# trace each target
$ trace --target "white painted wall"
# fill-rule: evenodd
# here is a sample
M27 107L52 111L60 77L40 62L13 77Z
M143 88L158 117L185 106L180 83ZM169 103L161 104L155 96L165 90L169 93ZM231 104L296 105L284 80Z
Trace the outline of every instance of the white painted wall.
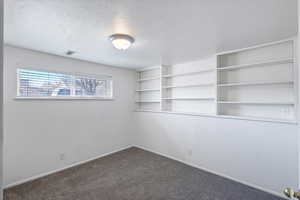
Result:
M81 161L129 146L132 140L133 124L132 120L134 105L135 75L133 71L80 61L41 53L33 51L6 46L4 50L4 75L5 73L4 110L4 184L5 186L37 175L59 169L77 162ZM115 100L111 101L81 100L67 100L63 101L47 100L15 100L16 92L16 69L20 67L25 68L35 68L43 70L52 70L64 72L81 72L91 74L105 74L113 76L114 84L114 95ZM60 160L59 155L65 152L65 160Z
M298 188L298 148L299 144L298 139L298 125L292 124L240 120L211 117L206 117L158 113L135 112L135 118L137 126L137 131L135 139L135 144L143 148L178 159L185 162L237 180L281 195L283 189L287 187Z
M297 11L298 19L298 37L297 54L297 59L298 67L299 65L300 51L299 46L300 48L300 38L299 40L300 36L300 1L298 0L297 1L297 9L298 13ZM298 127L298 133L299 135L298 140L299 144L298 149L299 147L298 152L298 171L299 169L298 176L299 181L298 184L298 188L300 188L300 127ZM298 69L297 74L298 72L298 77L300 77L300 72L299 67ZM298 92L298 101L299 103L300 96L300 92ZM298 107L298 117L300 112L300 107ZM298 85L300 88L300 85L298 81ZM299 118L298 120L300 121Z
M273 123L226 119L171 114L157 113L147 113L137 112L135 118L138 126L135 144L146 149L169 156L199 167L204 168L229 177L272 191L279 193L286 187L298 188L298 126L296 125Z
M4 4L3 0L0 0L0 200L4 199L3 198L3 192L2 188L3 180L3 15L4 13L3 8L3 4Z

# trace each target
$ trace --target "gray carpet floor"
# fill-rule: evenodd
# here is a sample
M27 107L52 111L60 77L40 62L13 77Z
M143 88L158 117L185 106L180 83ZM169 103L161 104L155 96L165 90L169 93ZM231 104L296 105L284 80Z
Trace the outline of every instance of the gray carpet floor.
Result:
M131 148L63 171L5 190L3 199L8 200L282 200L282 199L264 192L224 178L209 173L186 165L181 163L149 152L136 148Z

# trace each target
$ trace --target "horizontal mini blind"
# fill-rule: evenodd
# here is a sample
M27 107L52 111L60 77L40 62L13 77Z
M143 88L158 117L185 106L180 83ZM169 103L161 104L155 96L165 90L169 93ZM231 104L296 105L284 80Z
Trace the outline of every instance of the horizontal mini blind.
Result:
M93 97L108 98L112 98L112 78L109 76L99 76L70 74L39 71L30 70L24 69L18 69L18 97L83 97Z

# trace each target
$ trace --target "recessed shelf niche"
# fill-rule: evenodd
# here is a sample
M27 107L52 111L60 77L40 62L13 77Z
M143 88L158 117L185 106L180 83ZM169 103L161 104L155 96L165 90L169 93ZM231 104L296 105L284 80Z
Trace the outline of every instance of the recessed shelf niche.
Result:
M188 113L215 114L216 109L215 108L216 94L215 85L216 71L216 67L215 57L195 62L181 64L170 66L162 66L162 109L167 112Z
M160 111L161 109L161 104L160 106L161 100L161 68L160 66L158 67L153 67L148 69L144 69L137 72L137 79L136 98L135 102L136 106L136 110L155 111Z
M295 59L294 50L294 40L287 40L273 43L240 50L222 53L217 55L218 91L218 115L258 118L265 118L281 120L295 120L296 118L295 80L295 70L294 63Z

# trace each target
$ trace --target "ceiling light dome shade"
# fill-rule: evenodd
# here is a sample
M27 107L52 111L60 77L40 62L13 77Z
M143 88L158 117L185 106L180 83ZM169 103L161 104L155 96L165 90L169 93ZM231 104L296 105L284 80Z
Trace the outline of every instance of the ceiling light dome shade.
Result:
M125 50L129 48L132 44L133 42L134 44L134 38L128 35L124 34L114 34L109 37L110 41L111 40L114 47L119 50Z

